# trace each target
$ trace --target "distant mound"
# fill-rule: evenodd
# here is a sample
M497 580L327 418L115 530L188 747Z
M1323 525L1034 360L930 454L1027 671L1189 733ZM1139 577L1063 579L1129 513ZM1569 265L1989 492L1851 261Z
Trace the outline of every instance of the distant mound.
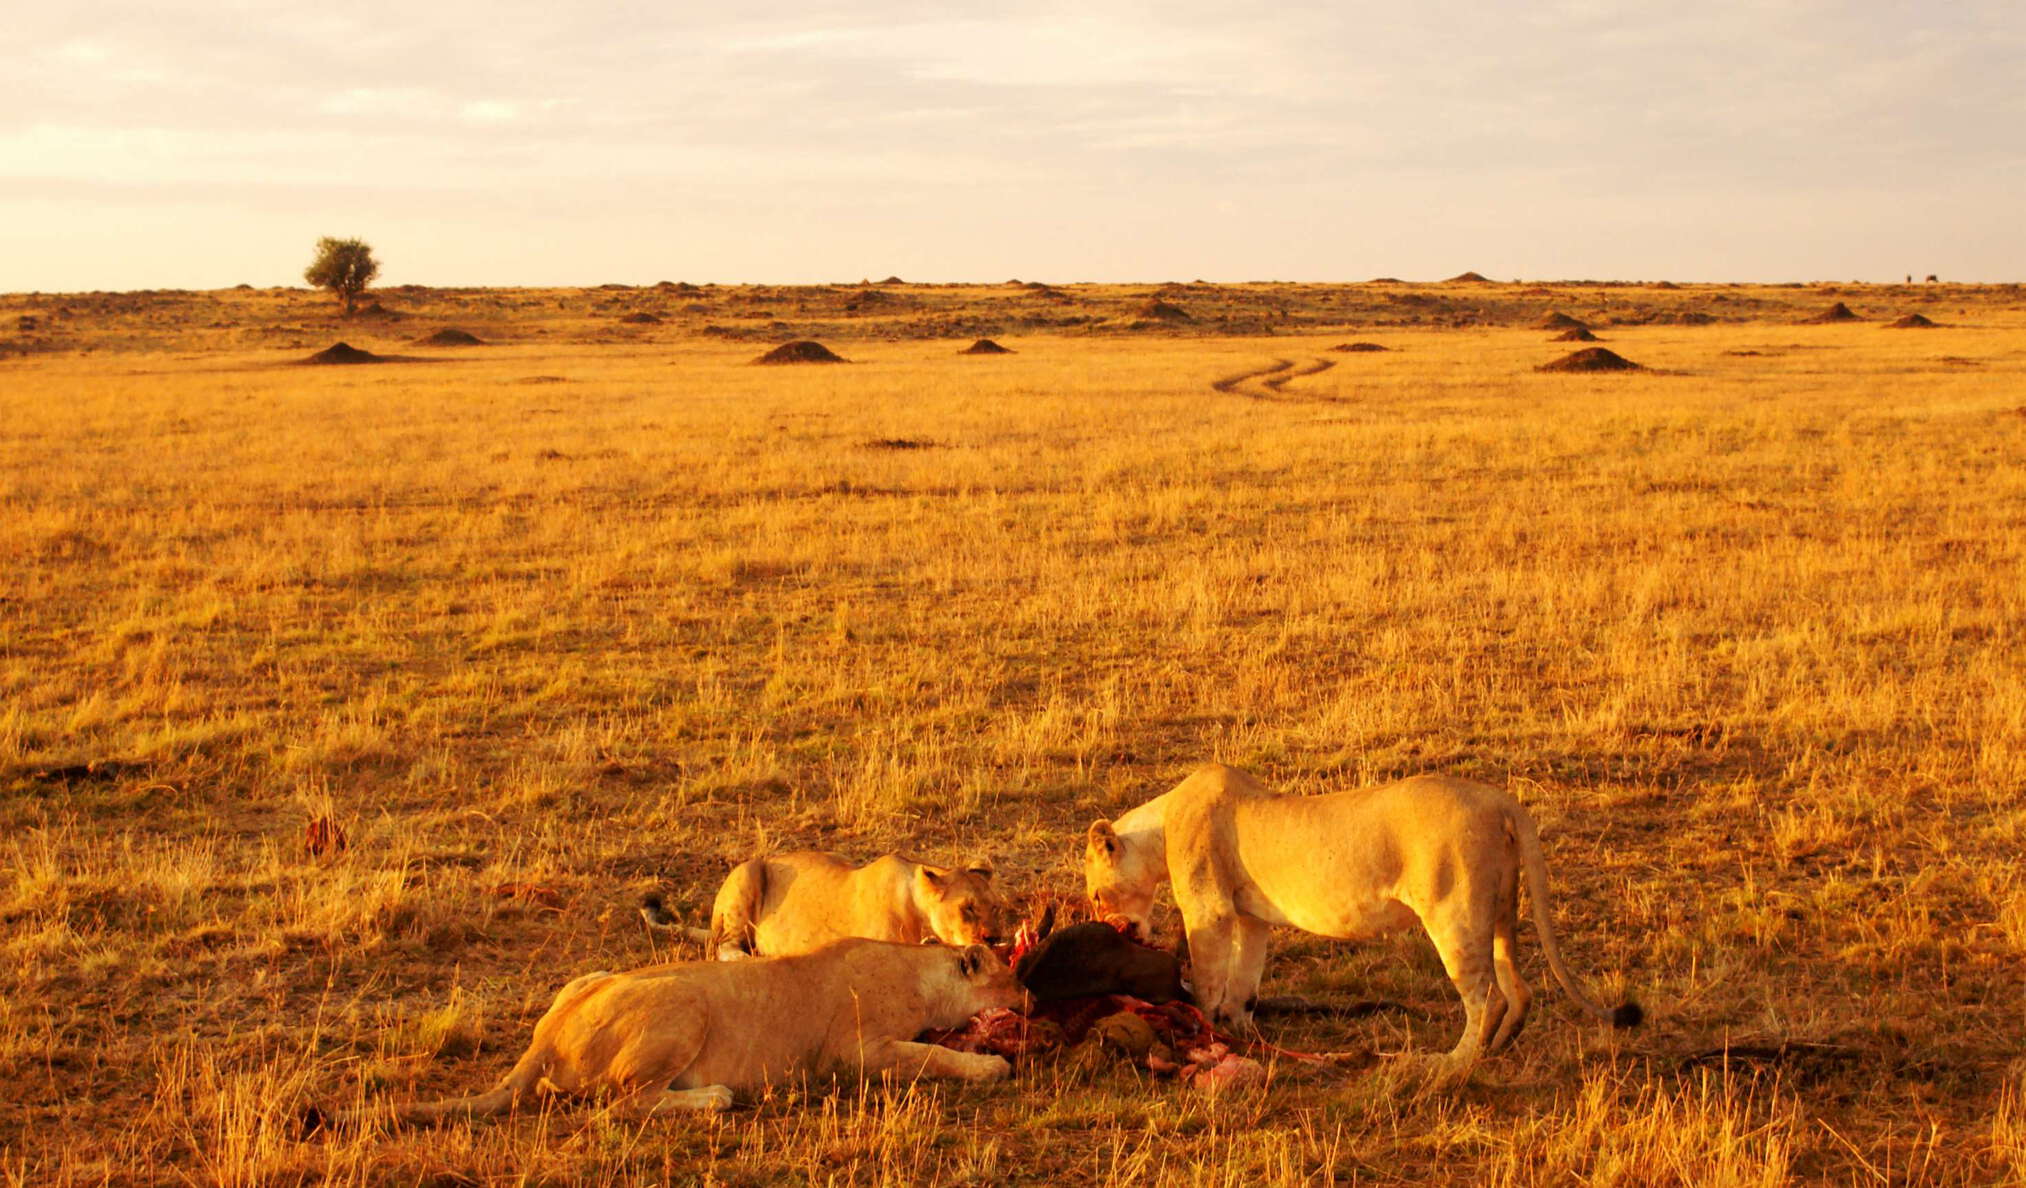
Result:
M341 341L300 361L308 365L343 365L379 363L389 361L385 357L353 347Z
M484 341L464 330L455 328L444 328L414 341L415 345L443 347L475 346L484 345Z
M1026 286L1027 291L1036 297L1059 302L1072 300L1070 295L1060 290L1046 284L1031 283Z
M394 320L404 316L396 311L389 309L380 302L376 300L359 307L354 311L353 316Z
M959 353L965 355L1001 355L1015 353L1010 349L1003 346L990 339L979 339Z
M1401 284L1405 283L1401 278L1386 276L1372 278L1367 284Z
M1487 277L1474 271L1468 271L1449 278L1443 283L1494 283Z
M877 283L884 285L899 285L907 283L897 276L890 275Z
M1579 326L1553 336L1549 341L1568 342L1593 342L1600 341L1597 336L1586 327Z
M1887 324L1881 328L1896 329L1916 329L1939 328L1940 324L1933 321L1921 314L1913 313L1901 317Z
M1535 328L1545 330L1589 330L1589 326L1580 320L1556 310L1546 315L1535 324Z
M689 282L679 282L661 281L656 284L655 288L664 292L695 293L702 291L699 287Z
M1194 319L1182 308L1156 298L1147 301L1134 311L1134 317L1170 322L1186 322Z
M1545 372L1610 372L1642 369L1640 365L1624 358L1607 348L1595 347L1574 352L1562 358L1539 366L1535 370Z
M1385 352L1392 349L1377 343L1365 341L1338 344L1329 348L1329 351L1347 353Z
M809 363L841 363L848 362L817 341L804 340L785 343L752 361L757 365L802 364Z
M617 320L623 324L644 325L657 325L662 323L662 319L653 313L645 312L633 312L622 316Z
M1839 301L1826 311L1802 320L1806 324L1826 324L1859 321L1863 320L1844 303Z

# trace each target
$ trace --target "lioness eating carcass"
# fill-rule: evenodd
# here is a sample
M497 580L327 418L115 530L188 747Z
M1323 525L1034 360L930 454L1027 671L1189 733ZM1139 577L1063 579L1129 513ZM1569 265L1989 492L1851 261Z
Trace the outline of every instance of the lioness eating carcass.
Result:
M1243 771L1212 764L1196 771L1174 789L1110 822L1099 820L1089 827L1085 857L1086 892L1099 914L1120 916L1145 932L1158 885L1170 882L1186 930L1196 1002L1216 1020L1248 1028L1264 965L1267 928L1282 924L1329 937L1361 939L1421 921L1465 1005L1465 1031L1447 1058L1451 1068L1466 1068L1486 1049L1496 1051L1511 1041L1525 1021L1532 995L1514 964L1518 885L1524 871L1541 946L1554 977L1581 1008L1620 1027L1637 1025L1642 1013L1634 1003L1606 1009L1584 995L1564 965L1550 925L1546 873L1535 825L1524 808L1498 788L1462 779L1424 775L1385 785L1316 796L1273 796Z
M628 972L586 974L565 985L536 1026L531 1046L494 1090L484 1094L438 1102L357 1111L330 1119L312 1109L308 1129L382 1114L399 1123L422 1124L503 1114L529 1093L611 1097L625 1113L643 1116L682 1110L722 1110L731 1105L734 1092L804 1073L856 1069L867 1073L990 1081L1010 1074L1002 1057L961 1053L911 1041L926 1030L956 1027L991 1007L1021 1008L1027 999L1007 965L982 944L961 949L847 938L806 955L728 963L697 962L659 965Z

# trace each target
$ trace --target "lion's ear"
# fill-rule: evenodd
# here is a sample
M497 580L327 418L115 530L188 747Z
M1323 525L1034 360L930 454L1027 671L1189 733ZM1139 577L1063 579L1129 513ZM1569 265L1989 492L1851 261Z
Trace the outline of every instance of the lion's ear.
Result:
M922 865L917 868L917 878L926 889L938 893L943 892L945 882L950 872L946 869L941 869Z
M1097 820L1090 825L1088 832L1088 845L1094 848L1100 848L1109 853L1116 850L1118 843L1118 837L1111 823L1105 820Z
M973 861L965 868L966 873L986 879L992 879L995 874L995 869L991 860L982 858Z

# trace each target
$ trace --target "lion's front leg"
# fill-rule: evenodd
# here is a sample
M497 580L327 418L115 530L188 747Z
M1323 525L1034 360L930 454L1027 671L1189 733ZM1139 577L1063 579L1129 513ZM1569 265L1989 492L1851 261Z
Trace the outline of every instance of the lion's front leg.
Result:
M1245 1032L1257 1030L1252 1015L1266 961L1269 927L1265 922L1241 915L1234 921L1230 960L1227 970L1226 997L1226 1020L1233 1029Z
M963 1053L938 1045L899 1041L891 1041L866 1050L861 1061L862 1071L911 1079L924 1077L982 1081L1002 1080L1010 1076L1011 1066L1005 1058L996 1055Z
M1191 962L1190 975L1196 1004L1214 1023L1228 1024L1234 1009L1241 1014L1245 1013L1243 1001L1232 1001L1235 917L1227 914L1193 917L1185 912L1185 926Z

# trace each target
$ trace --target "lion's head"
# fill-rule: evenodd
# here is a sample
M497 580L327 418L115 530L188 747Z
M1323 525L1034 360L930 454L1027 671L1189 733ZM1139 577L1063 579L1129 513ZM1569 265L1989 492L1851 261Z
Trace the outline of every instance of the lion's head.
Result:
M990 864L980 861L960 869L920 866L916 869L914 895L936 937L949 945L996 944L1002 940L1007 908L994 883L994 873Z
M1087 895L1100 919L1119 919L1129 924L1134 933L1143 937L1149 933L1155 894L1162 875L1165 855L1150 852L1150 848L1116 832L1110 821L1098 820L1088 830L1084 865Z

